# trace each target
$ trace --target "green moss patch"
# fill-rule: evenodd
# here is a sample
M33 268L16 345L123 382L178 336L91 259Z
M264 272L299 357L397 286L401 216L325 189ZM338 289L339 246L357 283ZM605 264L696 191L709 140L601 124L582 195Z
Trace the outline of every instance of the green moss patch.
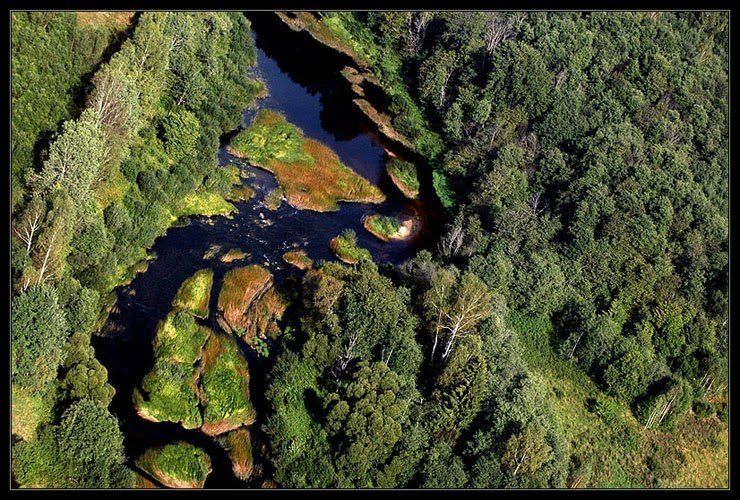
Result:
M202 449L188 443L181 441L173 444L166 445L162 447L152 448L148 450L136 460L137 467L165 486L171 488L202 488L208 475L211 471L211 459Z
M173 302L173 309L187 311L196 316L204 319L208 317L212 285L213 285L213 271L209 269L204 269L198 271L183 283L177 293Z
M350 264L355 264L365 260L372 260L372 256L368 250L357 245L356 233L352 229L347 229L330 241L330 247L337 257L344 262Z
M178 363L192 365L200 358L202 347L211 332L208 328L198 324L193 316L184 311L170 313L159 325L154 342L154 351L156 356L170 359Z
M338 211L338 201L378 203L384 200L385 196L378 188L343 164L332 150L320 142L304 137L300 129L287 121L283 115L267 110L261 110L247 129L241 132L234 138L229 146L229 151L234 155L245 158L257 166L274 174L290 205L300 209L307 209L319 211Z
M246 360L241 354L235 340L226 336L215 334L210 336L204 349L203 372L201 382L204 411L204 422L201 430L205 433L211 435L218 435L245 425L253 424L257 416L249 397L249 373Z
M161 422L165 421L179 423L188 430L202 426L202 417L198 406L199 402L197 392L197 373L192 367L164 358L156 358L153 369L143 378L141 390L135 388L133 398L138 414L144 419L156 422Z

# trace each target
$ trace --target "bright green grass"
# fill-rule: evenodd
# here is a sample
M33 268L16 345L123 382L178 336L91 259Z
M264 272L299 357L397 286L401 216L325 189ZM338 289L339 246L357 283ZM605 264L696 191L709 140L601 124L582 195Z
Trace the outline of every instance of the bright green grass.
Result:
M155 362L153 368L144 378L140 389L134 391L134 403L139 412L146 418L156 421L165 421L181 423L185 428L195 428L202 425L202 417L198 406L199 402L196 383L198 374L194 365L201 356L203 345L212 333L209 329L198 324L193 316L186 311L170 313L158 326L154 343Z
M210 334L210 330L198 324L192 315L186 312L171 313L162 321L158 327L154 344L154 351L156 356L173 360L174 362L192 365L200 358L202 347Z
M559 358L552 350L550 343L553 326L548 318L534 317L514 313L509 316L509 323L517 333L523 349L523 356L529 368L545 385L548 398L554 405L555 412L571 444L571 453L577 456L584 462L591 464L589 476L578 486L607 487L637 487L644 483L645 465L643 459L643 443L645 437L627 405L609 396L599 389L589 376L569 361Z
M219 215L228 215L237 208L223 197L215 193L205 191L189 193L176 201L173 211L175 217L191 216L196 215L212 216Z
M286 163L302 162L312 164L315 160L303 150L304 137L300 129L286 120L280 114L267 110L261 110L246 130L242 131L231 141L230 146L233 150L244 156L257 165L265 165L274 160Z

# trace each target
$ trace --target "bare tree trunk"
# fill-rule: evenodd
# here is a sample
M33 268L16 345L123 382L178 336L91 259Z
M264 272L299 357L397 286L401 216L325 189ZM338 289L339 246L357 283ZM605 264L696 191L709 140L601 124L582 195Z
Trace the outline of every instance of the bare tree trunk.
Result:
M48 261L57 233L58 229L55 229L52 235L48 245L38 279L37 285L42 283L47 267Z

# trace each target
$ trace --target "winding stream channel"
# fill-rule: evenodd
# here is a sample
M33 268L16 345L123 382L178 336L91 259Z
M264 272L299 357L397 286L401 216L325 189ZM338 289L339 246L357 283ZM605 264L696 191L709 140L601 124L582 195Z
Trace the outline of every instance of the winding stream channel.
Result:
M160 237L151 250L156 257L144 272L136 276L131 283L117 290L117 302L101 332L94 340L98 358L108 369L110 382L117 391L111 407L121 421L127 455L131 463L149 447L184 440L204 449L211 457L213 470L206 482L206 487L257 487L272 474L264 460L264 440L260 432L265 403L263 398L265 379L272 359L259 357L239 340L249 364L251 396L258 413L258 420L251 428L257 469L262 468L263 474L256 473L250 484L240 481L233 474L227 454L213 439L197 430L186 430L178 424L147 421L138 416L132 402L132 392L153 365L152 343L157 323L167 315L176 292L184 280L200 269L211 268L215 272L209 324L217 329L213 314L222 277L229 268L261 263L275 276L278 283L299 279L302 272L281 260L284 252L301 248L315 261L334 259L328 241L346 228L355 229L359 245L370 250L376 263L399 263L412 255L428 239L428 188L423 181L420 201L410 201L401 195L385 173L386 146L372 130L371 125L353 108L347 84L338 73L344 63L324 49L304 42L300 34L278 29L267 14L251 15L259 62L253 72L267 84L269 96L257 102L257 107L279 111L309 137L321 141L335 151L344 163L379 187L387 197L382 204L340 203L339 211L326 213L295 209L284 201L277 211L268 210L263 204L264 196L277 186L274 176L232 157L222 146L218 155L220 165L234 164L254 174L245 181L257 194L248 201L236 203L238 210L232 217L194 217ZM417 238L409 241L382 242L363 228L361 218L370 212L394 216L413 214L420 218L422 230ZM215 244L223 249L240 248L249 255L246 259L228 263L215 259L205 260L204 255ZM249 123L256 113L255 108L244 111L244 122Z

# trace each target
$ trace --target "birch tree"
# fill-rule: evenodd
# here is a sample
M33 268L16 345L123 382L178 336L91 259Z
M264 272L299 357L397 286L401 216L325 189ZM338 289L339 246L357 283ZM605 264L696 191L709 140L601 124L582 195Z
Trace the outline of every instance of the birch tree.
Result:
M491 296L485 285L474 273L466 272L460 279L458 271L452 269L438 269L432 280L432 287L425 293L424 300L427 320L431 323L432 343L430 359L434 362L437 355L437 349L442 349L438 362L445 362L460 339L475 332L477 325L491 314L492 310Z

